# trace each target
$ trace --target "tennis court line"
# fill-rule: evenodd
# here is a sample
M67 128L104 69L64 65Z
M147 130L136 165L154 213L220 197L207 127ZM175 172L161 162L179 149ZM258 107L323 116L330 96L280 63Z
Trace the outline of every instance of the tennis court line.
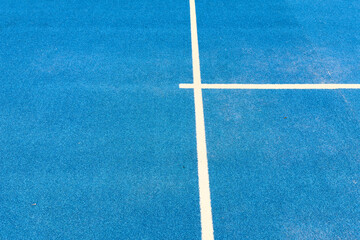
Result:
M192 84L179 84L179 87L185 89L241 89L360 89L360 84L203 84L196 83Z
M210 191L207 154L206 139L204 115L202 92L202 88L194 88L195 117L196 125L197 156L198 158L198 173L199 195L200 206L201 230L202 240L214 240L212 215ZM195 4L195 0L189 0L190 6L191 35L192 53L193 77L193 82L195 86L201 85L200 63L199 56L198 38L197 29L196 13Z

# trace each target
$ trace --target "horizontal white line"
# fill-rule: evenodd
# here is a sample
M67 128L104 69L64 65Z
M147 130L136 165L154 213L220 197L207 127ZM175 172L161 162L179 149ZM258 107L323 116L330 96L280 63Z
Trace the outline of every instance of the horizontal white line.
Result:
M179 84L179 88L190 89L200 88L203 89L360 89L360 84Z

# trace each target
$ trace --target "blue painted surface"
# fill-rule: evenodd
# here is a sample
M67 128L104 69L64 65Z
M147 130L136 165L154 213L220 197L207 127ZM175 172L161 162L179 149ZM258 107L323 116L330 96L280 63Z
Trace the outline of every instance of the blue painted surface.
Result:
M0 83L0 239L200 239L200 231L195 136L193 100L192 95L178 89L178 82L192 81L190 31L188 3L155 1L70 1L0 1Z
M248 91L234 90L204 90L205 117L207 132L210 179L214 220L215 235L216 239L359 239L360 207L359 199L360 195L359 177L360 167L359 135L360 131L360 106L357 102L360 94L352 89L342 92L323 90L294 91L290 90L252 90ZM344 102L344 96L349 99Z
M338 82L345 83L358 83L360 78L360 52L359 48L360 40L360 7L358 1L309 1L285 0L265 1L261 0L251 1L214 1L198 0L197 5L200 56L203 82L210 83L330 83Z
M216 239L360 239L360 127L360 92L356 90L343 90L339 91L317 90L204 90L205 119L206 123L215 235ZM203 83L360 83L360 21L360 6L358 1L216 1L198 1L197 2L200 57Z
M189 6L187 1L126 1L120 0L94 1L0 1L0 239L200 239L200 232L193 91L178 89L178 84L192 82ZM215 235L215 239L360 239L360 107L358 90L266 90L204 90L204 106ZM197 11L202 78L204 83L360 83L360 4L355 1L299 1L295 0L255 1L215 1L197 0Z

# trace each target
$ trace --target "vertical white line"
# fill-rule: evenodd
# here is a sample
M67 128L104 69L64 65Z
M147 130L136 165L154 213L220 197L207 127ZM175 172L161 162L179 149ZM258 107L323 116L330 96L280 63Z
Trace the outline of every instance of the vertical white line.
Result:
M198 159L198 174L199 188L200 206L201 224L202 240L214 240L213 228L211 204L209 179L206 141L205 128L203 104L200 69L199 50L198 44L197 27L196 17L195 0L190 0L190 6L191 30L192 50L193 72L194 92L195 112L196 128L197 151Z
M199 85L201 84L200 67L199 52L198 41L197 26L196 13L195 4L195 0L190 0L190 10L191 30L191 35L192 51L193 71L194 85Z

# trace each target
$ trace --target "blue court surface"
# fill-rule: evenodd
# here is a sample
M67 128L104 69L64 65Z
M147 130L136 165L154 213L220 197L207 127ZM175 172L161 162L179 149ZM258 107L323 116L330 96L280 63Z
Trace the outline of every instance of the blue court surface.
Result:
M360 240L360 89L199 89L181 89L178 84L193 84L194 20L190 21L190 5L188 1L97 0L0 0L0 239L8 240L55 239L186 239L327 239ZM201 80L205 84L332 84L360 84L360 2L356 0L236 0L218 1L196 0L196 11ZM209 184L212 218L204 215L200 193L202 168L198 167L199 150L198 113L193 103L197 93L202 93L201 101L205 125ZM212 229L204 228L204 221L212 221Z

